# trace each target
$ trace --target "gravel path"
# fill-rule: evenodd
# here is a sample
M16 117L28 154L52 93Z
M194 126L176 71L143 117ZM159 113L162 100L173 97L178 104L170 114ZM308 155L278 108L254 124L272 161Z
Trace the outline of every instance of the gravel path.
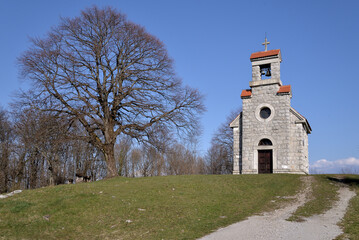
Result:
M340 187L339 192L340 200L330 210L323 214L307 218L305 222L291 222L285 220L300 206L304 204L311 191L310 185L311 177L306 177L304 178L306 186L305 190L297 195L297 202L291 205L275 211L267 213L261 216L253 216L245 220L220 229L213 233L202 238L200 240L225 239L244 239L248 240L255 239L282 239L291 240L304 239L317 240L322 239L324 240L333 239L342 233L342 231L337 224L344 215L350 199L355 196L354 192L345 187Z

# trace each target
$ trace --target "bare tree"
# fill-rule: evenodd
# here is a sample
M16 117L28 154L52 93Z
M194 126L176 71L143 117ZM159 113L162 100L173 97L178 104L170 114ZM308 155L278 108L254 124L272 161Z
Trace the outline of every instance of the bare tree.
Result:
M130 177L136 177L140 176L140 171L139 167L141 160L142 157L143 159L143 155L142 152L140 148L133 148L131 152L131 158L130 156L131 162L130 161L131 173Z
M225 174L232 173L233 169L233 134L232 130L228 125L237 117L241 110L239 107L238 109L231 112L224 123L222 123L212 138L211 142L211 146L207 153L207 157L209 161L210 171L213 174Z
M117 137L121 134L128 135L139 140L146 140L148 136L148 130L155 124L167 125L189 131L196 127L198 114L204 110L201 94L196 90L189 87L183 87L181 81L175 76L172 63L162 42L155 37L146 32L144 28L127 20L125 16L111 8L100 9L95 6L82 12L80 16L72 19L63 18L58 26L52 29L45 38L32 39L32 47L22 55L19 59L23 75L33 81L32 100L45 110L67 115L79 121L87 132L90 142L103 152L107 166L107 177L113 177L118 175L114 153L114 147Z
M10 158L12 143L13 136L12 131L12 127L6 112L0 108L0 194L9 190L10 172Z
M69 128L69 124L68 119L55 116L33 109L22 109L20 106L17 113L13 112L14 116L16 116L15 127L15 131L18 137L18 141L17 143L25 155L23 161L26 161L27 166L26 170L29 178L28 183L28 188L35 188L39 186L48 185L40 182L41 175L46 175L45 171L49 173L49 184L57 184L64 183L66 174L66 163L69 156L66 155L70 147Z
M128 136L123 136L125 137L120 137L119 141L115 144L115 157L117 161L118 168L118 172L120 176L125 176L126 178L129 174L128 157L131 147L132 143L132 139Z
M168 173L168 174L173 175L195 174L199 174L199 169L197 165L197 158L190 149L186 148L184 145L176 143L169 150L167 155Z

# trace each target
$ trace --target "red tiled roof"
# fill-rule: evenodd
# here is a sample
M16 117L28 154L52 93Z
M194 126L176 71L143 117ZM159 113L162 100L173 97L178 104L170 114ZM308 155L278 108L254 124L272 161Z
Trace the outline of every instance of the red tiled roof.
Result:
M280 49L275 49L277 50L271 50L259 52L252 53L250 57L250 59L253 59L265 57L278 55L280 53Z
M243 90L241 94L241 98L246 97L250 97L252 93L251 90Z
M291 85L284 85L286 86L281 86L277 93L290 93L291 91Z

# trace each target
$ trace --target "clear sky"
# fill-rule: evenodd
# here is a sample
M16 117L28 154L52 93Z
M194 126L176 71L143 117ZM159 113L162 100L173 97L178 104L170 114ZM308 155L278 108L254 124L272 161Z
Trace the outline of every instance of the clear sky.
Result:
M142 25L151 33L164 42L170 55L175 61L176 72L186 84L199 89L206 97L205 103L207 110L202 119L203 133L199 146L199 151L204 154L208 147L213 133L226 118L230 111L241 106L240 90L248 88L251 77L251 65L249 57L252 52L262 51L265 31L270 42L268 49L282 49L281 79L284 85L292 85L292 106L308 119L313 131L309 138L309 157L311 165L317 167L317 172L330 172L349 167L359 169L359 76L359 13L359 1L355 0L334 1L330 0L310 1L284 1L193 0L76 0L49 1L45 0L0 0L0 69L1 75L0 104L3 108L7 108L14 92L21 87L26 89L26 84L19 80L16 58L29 47L28 36L43 36L51 27L58 24L60 17L69 17L78 16L82 10L95 4L99 6L112 6L126 14L130 20Z

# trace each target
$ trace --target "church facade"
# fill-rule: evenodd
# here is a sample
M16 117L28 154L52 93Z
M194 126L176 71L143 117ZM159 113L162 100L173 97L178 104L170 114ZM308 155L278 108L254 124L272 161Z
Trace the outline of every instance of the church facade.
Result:
M300 114L291 106L292 90L290 85L283 85L280 76L281 51L279 49L275 50L267 50L251 54L250 58L252 65L252 81L249 82L250 89L243 90L241 94L242 104L242 111L232 122L230 126L233 130L233 152L233 174L287 173L304 174L309 174L308 145L308 135L312 131L307 119Z

